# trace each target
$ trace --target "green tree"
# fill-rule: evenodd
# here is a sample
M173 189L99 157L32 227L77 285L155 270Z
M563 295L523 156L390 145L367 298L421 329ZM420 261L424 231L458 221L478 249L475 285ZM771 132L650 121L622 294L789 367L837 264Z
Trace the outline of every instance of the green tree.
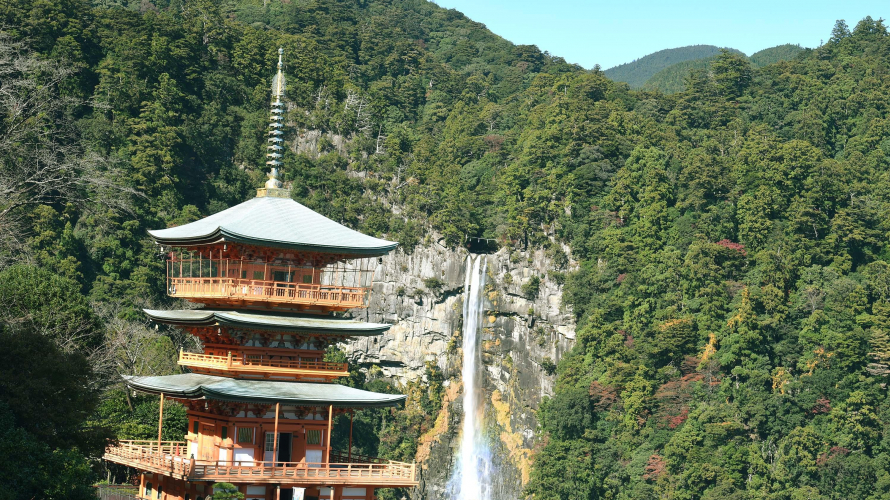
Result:
M717 89L720 95L728 99L737 99L748 88L751 83L753 78L751 65L746 58L723 49L711 66L714 81Z
M213 489L212 500L243 500L246 496L239 491L238 487L230 483L221 482L213 484Z

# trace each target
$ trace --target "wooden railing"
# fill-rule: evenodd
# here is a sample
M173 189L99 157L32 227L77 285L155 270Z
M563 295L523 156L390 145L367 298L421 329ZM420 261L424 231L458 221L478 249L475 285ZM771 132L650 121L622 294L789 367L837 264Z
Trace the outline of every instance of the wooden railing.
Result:
M378 464L387 463L388 461L384 459L356 454L354 453L350 454L346 451L338 450L331 450L330 459L332 462L343 463L366 464Z
M289 360L275 359L268 355L260 354L240 353L233 356L231 352L225 356L181 352L178 364L184 366L236 372L266 374L274 374L288 376L310 376L333 378L348 375L348 364L320 361Z
M162 441L159 446L157 441L137 440L122 440L115 446L111 446L106 449L105 459L113 462L179 478L189 477L192 462L187 454L187 442Z
M179 298L201 298L234 299L291 304L317 305L344 308L357 308L366 307L369 287L353 287L242 279L213 277L168 277L168 295Z
M377 458L352 455L352 462L342 462L347 455L342 452L331 452L331 458L338 461L332 463L278 462L274 464L256 461L206 461L187 458L187 443L165 441L159 447L157 441L119 441L117 445L106 448L105 460L133 467L138 469L186 480L207 480L233 482L322 484L327 485L353 484L384 487L409 487L417 484L415 464L382 460Z
M277 463L273 466L253 465L241 465L236 462L212 462L198 461L189 479L194 480L208 480L232 482L269 483L294 483L330 485L351 484L385 487L409 487L417 484L415 464L395 462L361 464L357 463Z

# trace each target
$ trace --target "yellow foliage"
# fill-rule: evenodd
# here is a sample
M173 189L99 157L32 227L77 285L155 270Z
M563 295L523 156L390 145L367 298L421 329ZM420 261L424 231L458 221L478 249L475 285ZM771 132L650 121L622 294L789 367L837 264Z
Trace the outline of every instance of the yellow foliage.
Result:
M785 394L786 390L785 386L790 383L792 376L790 372L783 367L777 367L774 371L772 379L772 388L774 392L778 392L780 394Z
M834 356L834 353L830 352L826 352L824 348L820 346L816 348L813 352L815 356L806 362L806 367L808 371L806 375L812 375L819 364L824 363L830 360L830 358Z
M717 343L717 337L715 333L711 332L709 335L709 342L705 347L700 357L701 359L701 363L705 363L708 359L716 353Z
M755 318L756 316L753 309L750 298L750 291L746 286L742 291L742 301L736 314L736 315L729 319L727 324L730 329L735 330L739 325Z
M691 318L683 318L681 319L673 319L659 325L659 329L663 332L671 328L676 326L687 325L691 324Z

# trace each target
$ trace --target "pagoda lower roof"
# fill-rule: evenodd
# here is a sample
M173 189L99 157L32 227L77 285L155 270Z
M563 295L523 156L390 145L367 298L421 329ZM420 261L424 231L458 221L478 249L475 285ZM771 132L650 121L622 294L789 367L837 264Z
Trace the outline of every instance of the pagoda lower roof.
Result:
M186 247L231 242L261 246L361 257L382 256L397 248L397 243L372 237L346 227L319 214L291 199L265 196L254 198L235 206L194 222L171 228L147 231L158 244L171 246Z
M155 322L179 326L223 326L240 328L305 333L337 335L362 336L378 335L387 331L391 325L385 324L360 322L355 320L325 316L290 314L271 314L259 311L233 310L211 310L205 309L183 310L143 310Z
M194 400L207 399L231 402L252 403L278 403L302 406L326 406L331 405L342 408L365 408L398 406L407 396L371 392L333 383L290 382L278 381L236 379L202 374L191 373L175 375L138 377L134 376L123 376L130 389L152 394L163 394L170 398Z

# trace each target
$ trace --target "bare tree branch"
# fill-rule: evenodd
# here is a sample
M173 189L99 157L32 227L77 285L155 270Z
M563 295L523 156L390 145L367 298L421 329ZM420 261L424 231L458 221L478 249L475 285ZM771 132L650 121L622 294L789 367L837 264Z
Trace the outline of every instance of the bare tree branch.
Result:
M72 112L78 107L90 104L62 96L59 92L59 85L74 76L76 71L62 62L38 58L29 51L24 43L15 40L0 30L0 265L26 250L22 240L28 231L27 214L29 207L42 204L71 203L84 207L100 204L117 211L129 211L130 201L137 192L124 186L115 164L108 157L83 148Z

